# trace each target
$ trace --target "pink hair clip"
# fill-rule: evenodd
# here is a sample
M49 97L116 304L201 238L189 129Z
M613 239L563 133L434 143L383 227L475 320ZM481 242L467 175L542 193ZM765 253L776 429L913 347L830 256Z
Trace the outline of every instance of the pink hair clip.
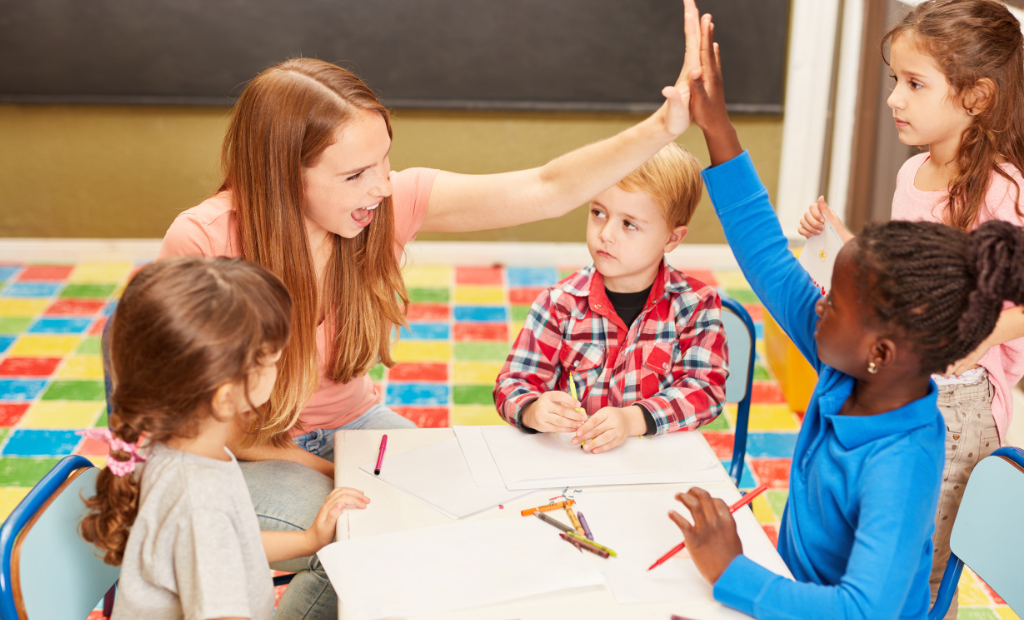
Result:
M129 454L130 458L126 462L113 458L107 458L107 466L114 475L120 477L132 473L135 469L137 463L146 461L146 457L139 454L136 445L129 443L114 435L106 428L91 428L78 432L86 437L107 443L112 451L121 451Z

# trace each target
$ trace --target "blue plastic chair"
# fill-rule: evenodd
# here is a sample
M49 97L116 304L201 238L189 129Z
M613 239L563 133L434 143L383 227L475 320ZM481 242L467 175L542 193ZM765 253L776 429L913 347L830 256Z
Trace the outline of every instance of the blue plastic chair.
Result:
M728 339L730 374L726 382L726 403L737 403L737 411L732 460L729 473L738 487L743 473L754 371L756 336L755 326L749 314L740 303L724 295L720 295L722 306L721 320Z
M97 555L97 548L79 537L78 524L85 510L81 497L89 497L95 494L96 477L99 471L90 461L80 456L68 456L61 460L28 494L17 506L0 528L0 550L3 556L0 571L0 618L11 619L81 620L87 617L118 579L120 568L107 565Z
M1024 450L1013 447L1001 447L977 464L970 477L952 530L950 542L951 552L938 592L936 600L928 616L929 620L941 619L947 612L964 565L968 566L980 577L1019 615L1024 613L1024 544L1024 530L1021 526L1024 515Z

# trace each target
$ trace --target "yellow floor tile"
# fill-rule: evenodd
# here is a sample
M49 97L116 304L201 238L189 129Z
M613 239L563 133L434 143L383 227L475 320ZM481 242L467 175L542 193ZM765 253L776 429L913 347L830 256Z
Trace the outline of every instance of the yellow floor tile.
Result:
M6 298L0 298L0 317L34 317L42 312L52 301L48 299L7 298Z
M0 522L6 519L14 509L31 490L28 488L6 487L0 489Z
M774 524L778 522L768 502L764 495L760 495L752 501L752 507L755 517L760 524Z
M82 338L78 336L22 335L6 353L11 357L55 357L68 355L74 351L81 342Z
M994 607L995 612L999 616L1001 620L1020 620L1019 616L1011 609L1005 606Z
M127 277L133 268L132 263L101 263L85 262L78 265L69 276L68 282L75 283L119 283Z
M741 271L716 271L714 275L718 283L720 288L750 288Z
M499 425L505 423L493 406L483 405L454 405L452 409L452 425L464 426L481 425Z
M991 606L993 603L989 598L987 594L973 574L968 571L964 571L959 582L959 591L958 600L960 606Z
M453 364L453 378L452 380L454 384L493 384L504 363L502 362L468 361L455 361Z
M799 431L800 425L799 420L786 404L751 404L748 430L754 432L789 431ZM735 422L735 415L730 421Z
M84 457L93 463L93 465L101 469L106 467L107 461L107 457L105 456L88 455Z
M471 304L505 304L505 299L503 287L499 286L473 285L464 285L455 287L455 293L454 298L456 303Z
M449 287L451 283L451 267L447 266L421 265L409 266L402 270L403 279L407 287Z
M54 378L65 379L93 379L102 380L104 376L102 360L101 356L82 355L67 358L56 373Z
M525 321L511 321L509 330L510 342L514 343L519 336L525 324Z
M447 362L452 356L451 346L449 342L400 340L392 345L392 355L396 362Z
M19 425L20 428L42 429L71 429L92 427L98 417L105 406L105 402L38 401L31 406L22 418Z

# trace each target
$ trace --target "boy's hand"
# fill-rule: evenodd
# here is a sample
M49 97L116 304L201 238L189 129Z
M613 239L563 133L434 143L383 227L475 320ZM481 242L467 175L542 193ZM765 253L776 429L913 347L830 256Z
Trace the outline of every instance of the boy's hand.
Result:
M643 435L647 429L642 411L637 405L624 408L612 407L605 407L599 410L577 430L572 440L573 445L583 444L583 450L596 454L610 450L622 444L627 437Z
M581 404L563 391L551 391L543 394L536 400L529 404L523 411L521 421L524 426L540 432L573 432L577 430L587 417L583 411L575 411Z
M684 493L679 493L674 497L684 504L691 514L693 521L692 525L682 516L674 511L669 511L669 516L682 531L689 553L699 571L710 584L714 585L735 557L742 554L742 544L737 533L736 524L727 504L723 500L711 497L705 490L695 487Z
M798 233L807 238L820 234L824 231L824 224L826 217L836 230L844 244L849 242L854 236L843 224L839 218L828 206L823 196L818 199L817 203L811 205L802 218L798 228Z
M336 535L336 522L346 506L353 506L364 509L370 501L361 491L345 487L340 487L334 489L328 496L309 529L305 532L308 544L314 553L333 541Z

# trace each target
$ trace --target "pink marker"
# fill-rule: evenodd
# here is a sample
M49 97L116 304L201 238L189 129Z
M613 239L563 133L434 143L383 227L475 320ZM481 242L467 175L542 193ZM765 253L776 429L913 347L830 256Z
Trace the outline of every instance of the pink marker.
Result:
M387 435L385 434L382 438L380 445L378 459L374 470L374 474L379 476L386 447L387 443Z

